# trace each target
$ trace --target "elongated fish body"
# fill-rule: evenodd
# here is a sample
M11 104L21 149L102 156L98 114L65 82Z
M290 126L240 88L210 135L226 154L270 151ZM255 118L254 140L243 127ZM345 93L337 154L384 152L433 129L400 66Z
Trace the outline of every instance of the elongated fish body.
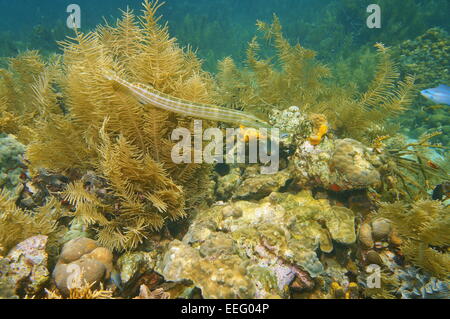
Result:
M446 85L439 85L438 87L434 88L428 89L421 91L422 96L438 104L443 104L450 105L450 87Z
M247 113L240 111L212 105L197 103L174 97L156 90L148 86L141 84L136 84L128 82L112 74L107 73L105 77L110 80L115 82L126 88L137 100L143 104L148 104L161 109L183 115L202 119L222 122L256 128L270 128L270 125L257 117Z

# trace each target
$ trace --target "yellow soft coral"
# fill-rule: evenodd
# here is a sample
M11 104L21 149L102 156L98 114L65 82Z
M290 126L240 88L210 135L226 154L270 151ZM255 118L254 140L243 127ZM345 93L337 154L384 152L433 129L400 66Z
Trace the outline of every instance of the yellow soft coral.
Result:
M266 135L262 134L260 131L253 128L247 128L241 125L240 128L240 136L244 137L243 138L242 142L247 142L251 140L257 139L261 139L266 138Z
M315 135L313 135L308 139L311 144L315 146L320 144L323 138L328 132L328 124L326 119L325 116L318 114L312 114L311 117L315 131Z

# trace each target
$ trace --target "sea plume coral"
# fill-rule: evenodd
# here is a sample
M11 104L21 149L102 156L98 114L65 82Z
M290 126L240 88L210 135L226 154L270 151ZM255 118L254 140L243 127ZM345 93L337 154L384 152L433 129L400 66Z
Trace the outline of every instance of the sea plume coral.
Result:
M45 205L37 209L36 212L26 211L17 206L15 202L17 200L5 189L0 189L0 246L4 251L0 250L0 254L5 253L15 245L20 242L35 235L56 235L57 226L56 221L62 216L59 202L54 198L50 198ZM56 240L52 236L49 241Z
M201 70L201 63L190 50L182 50L169 35L167 26L160 26L155 12L161 5L157 2L144 1L143 15L137 19L131 11L123 11L123 18L117 21L115 26L103 26L92 32L85 34L76 31L75 36L61 43L64 52L61 65L64 75L58 79L57 84L65 113L44 112L34 130L35 137L29 145L26 156L34 169L45 168L67 174L74 180L63 195L74 207L74 217L98 229L98 241L106 247L118 250L135 248L150 232L161 229L166 222L186 216L186 210L197 204L208 187L209 167L201 164L175 165L171 159L171 151L174 144L170 138L171 131L178 127L194 128L192 120L141 103L104 76L106 70L112 71L122 78L154 87L158 91L195 102L208 103L212 101L209 93L211 82L209 75ZM102 181L102 192L108 195L102 197L78 179L89 171L93 171ZM54 103L41 103L44 110L53 107Z
M380 154L381 165L378 167L382 176L382 182L381 193L383 201L388 201L404 199L408 199L413 201L419 198L429 198L428 192L431 186L439 183L447 178L445 165L436 164L431 158L433 150L441 150L446 148L441 145L432 143L431 140L442 133L437 132L430 134L426 134L420 137L417 141L408 143L402 139L392 139L390 142L388 136L386 136L375 139L373 146L374 150ZM386 146L382 141L388 140Z
M446 279L450 270L450 257L445 247L450 243L450 234L448 230L450 226L449 212L450 208L437 201L421 200L410 204L406 204L399 202L388 204L382 204L377 215L388 219L392 221L403 241L401 248L406 258L416 266L425 270L438 278Z
M283 110L297 104L302 111L309 114L316 113L325 115L334 131L341 137L348 137L363 141L369 141L388 132L393 132L397 127L386 120L404 111L411 101L414 78L406 75L404 81L400 81L400 75L391 57L390 50L380 43L375 45L378 51L378 65L376 73L367 91L361 94L351 85L344 86L336 81L329 68L318 61L315 52L305 48L299 44L293 45L283 36L281 24L277 16L274 16L272 25L258 20L257 26L276 54L272 57L264 59L259 54L262 49L256 36L249 44L244 69L239 69L234 61L229 57L219 62L216 93L218 101L225 105L268 115L272 109Z
M222 104L251 111L268 114L271 108L284 109L293 105L302 105L305 109L317 103L327 93L327 89L320 80L330 76L329 69L315 60L316 53L303 47L299 44L292 47L282 33L282 28L278 17L275 14L271 25L261 21L257 22L258 30L262 33L263 38L271 42L277 54L273 59L265 59L259 56L262 49L257 37L254 37L247 47L247 58L244 62L245 68L240 70L231 58L226 58L219 63L217 98Z
M334 112L330 109L323 111L335 125L336 130L341 134L345 135L349 135L360 140L372 140L379 136L386 135L387 132L395 132L395 125L389 123L387 120L401 113L408 107L412 100L412 91L414 87L414 77L407 75L404 81L400 81L400 75L395 64L392 60L390 52L383 44L378 43L374 46L377 48L379 60L377 70L374 78L369 86L368 90L359 97L354 98L345 94L343 98L336 94L337 100L333 101L330 105L334 104L336 108Z
M103 285L100 285L100 289L96 290L92 289L95 283L90 284L86 283L81 286L82 287L76 288L71 288L69 291L69 297L65 298L61 295L59 291L53 290L46 290L47 296L45 299L81 299L87 300L92 299L113 299L113 291L109 290L103 288Z
M29 142L32 138L33 134L32 130L37 120L46 112L57 113L61 111L57 102L57 94L53 90L53 85L56 79L59 75L59 57L56 55L50 56L46 61L41 57L37 51L26 51L15 57L8 60L7 69L0 69L0 109L1 113L0 124L0 132L17 135L21 142Z

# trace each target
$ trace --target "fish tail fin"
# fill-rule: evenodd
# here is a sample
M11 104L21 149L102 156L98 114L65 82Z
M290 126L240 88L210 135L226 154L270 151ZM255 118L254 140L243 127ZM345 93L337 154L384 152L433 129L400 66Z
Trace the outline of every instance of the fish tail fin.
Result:
M450 86L443 84L442 84L437 87L441 89L448 90L450 93Z

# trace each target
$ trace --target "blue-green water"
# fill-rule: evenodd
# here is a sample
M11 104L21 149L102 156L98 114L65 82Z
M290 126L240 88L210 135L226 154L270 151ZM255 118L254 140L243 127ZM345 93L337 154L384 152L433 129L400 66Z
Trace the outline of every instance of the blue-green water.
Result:
M450 2L446 0L408 0L404 1L342 0L199 0L193 1L179 0L168 0L159 11L169 24L171 33L184 45L188 44L198 49L198 55L205 59L207 69L214 70L216 61L230 54L239 58L243 56L247 43L255 33L255 23L257 19L268 21L275 12L280 18L286 35L292 42L299 41L305 46L318 51L319 57L328 60L347 55L364 45L371 45L376 42L382 42L389 46L395 45L404 40L415 38L431 27L440 27L448 31L450 24L448 17L450 10ZM65 26L68 15L66 7L73 2L81 7L81 31L87 31L106 20L113 21L121 15L118 9L130 8L138 12L142 8L140 0L116 0L100 1L80 0L76 1L56 0L20 0L14 1L0 0L0 56L9 56L26 49L39 49L47 53L58 49L55 42L73 33ZM382 25L380 29L370 29L366 27L367 5L378 2L382 10Z
M448 149L450 145L450 35L450 0L169 0L156 11L163 18L155 22L152 5L143 13L142 0L0 0L0 298L88 297L91 291L106 288L98 297L151 299L166 298L347 298L448 298L449 288L450 164ZM228 135L233 127L249 148L243 148ZM72 275L89 279L80 291ZM204 145L214 131L214 157L207 153L213 143ZM274 138L265 143L269 127ZM75 20L67 10L75 5ZM81 24L73 31L69 24L74 21ZM373 277L379 281L374 290ZM134 11L134 17L122 10Z

